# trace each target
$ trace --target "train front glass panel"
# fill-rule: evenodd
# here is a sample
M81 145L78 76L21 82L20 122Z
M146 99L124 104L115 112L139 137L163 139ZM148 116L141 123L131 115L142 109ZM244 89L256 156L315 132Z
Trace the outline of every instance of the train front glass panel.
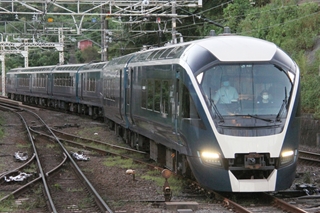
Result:
M286 118L287 114L287 106L290 101L294 75L292 72L283 69L278 66L271 64L251 64L229 64L217 65L209 68L197 75L197 79L200 84L204 96L218 130L223 134L243 136L258 136L274 134L282 131L281 124L277 125L281 120ZM250 127L270 127L269 131L259 132L250 132ZM268 103L264 105L263 98L263 93L268 93ZM246 131L237 132L233 130L237 128L240 129L246 129ZM225 87L224 84L230 84Z

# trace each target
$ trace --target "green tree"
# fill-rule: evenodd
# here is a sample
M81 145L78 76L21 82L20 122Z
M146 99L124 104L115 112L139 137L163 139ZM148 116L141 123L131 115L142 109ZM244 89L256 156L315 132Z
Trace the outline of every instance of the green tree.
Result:
M275 0L261 8L253 7L248 11L243 19L231 23L238 27L237 32L241 34L264 39L275 43L283 49L296 61L300 68L301 76L301 100L303 112L309 113L313 113L316 117L320 118L320 86L319 88L320 82L319 72L320 66L320 54L317 50L318 46L317 47L318 36L320 32L319 27L320 19L319 8L316 3L307 3L299 4L294 0L286 2Z
M96 47L94 46L92 47L88 47L81 51L82 50L77 51L75 55L76 58L79 63L88 63L92 61L100 61L101 59L101 54L97 52L101 51Z
M241 31L242 30L238 29L238 26L242 20L246 18L246 16L248 13L248 11L251 11L253 7L250 0L234 0L233 3L228 5L224 10L224 15L223 15L226 21L225 25L230 27L232 33L236 33Z
M52 50L54 49L50 49L43 51L39 51L39 49L32 49L29 53L29 66L31 67L36 66L40 66L55 65L59 63L59 52Z

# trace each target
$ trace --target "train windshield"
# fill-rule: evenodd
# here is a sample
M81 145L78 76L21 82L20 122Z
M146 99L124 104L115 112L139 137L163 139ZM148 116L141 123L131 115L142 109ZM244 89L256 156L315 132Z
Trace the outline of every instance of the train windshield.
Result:
M287 106L290 100L290 96L294 79L294 74L274 64L254 64L240 64L218 65L211 67L198 75L197 79L202 89L202 92L213 115L217 118L223 119L223 117L244 115L245 116L264 119L266 116L273 119L278 119L285 118L287 113Z

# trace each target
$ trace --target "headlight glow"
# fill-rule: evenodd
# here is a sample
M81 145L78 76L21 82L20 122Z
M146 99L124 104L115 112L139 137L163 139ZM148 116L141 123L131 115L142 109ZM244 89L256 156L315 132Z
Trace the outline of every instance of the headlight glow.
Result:
M281 153L280 162L281 165L287 164L293 161L294 160L295 152L292 150L286 150L288 151L284 151Z
M293 155L294 153L294 151L292 150L288 151L285 151L281 153L281 157L288 157Z
M206 158L211 159L209 158L214 159L218 159L220 157L219 154L210 152L202 152L201 156L204 158Z
M220 154L215 152L206 151L202 151L200 156L203 163L213 165L217 165L221 166L220 158Z

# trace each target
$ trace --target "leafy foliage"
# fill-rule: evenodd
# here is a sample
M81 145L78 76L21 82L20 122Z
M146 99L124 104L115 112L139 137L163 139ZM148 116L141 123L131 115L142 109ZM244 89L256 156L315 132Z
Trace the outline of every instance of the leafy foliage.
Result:
M223 32L223 26L229 26L232 33L261 38L275 43L285 51L296 61L300 68L301 76L302 106L303 112L311 113L320 118L320 76L320 57L318 41L320 18L318 3L301 3L297 0L214 0L203 0L203 8L183 8L177 7L177 14L187 16L177 20L177 32L181 34L185 41L206 37L212 29L218 34ZM172 39L171 30L172 18L162 18L159 25L155 22L156 17L151 17L145 20L141 17L135 23L129 24L129 17L122 17L122 21L114 19L105 19L107 28L113 31L112 43L108 42L108 59L140 50L143 45L150 46L162 46ZM65 52L65 62L69 61L74 55L77 63L89 62L93 60L100 60L99 52L101 47L88 48L84 51L76 51L76 41L68 47L74 51ZM29 66L37 66L59 63L59 53L49 50L31 50L29 57ZM79 35L75 40L90 39L97 44L101 44L100 22L93 23L90 19L98 17L86 17L83 23L84 28L97 29L89 35ZM24 65L24 58L20 55L6 56L6 70ZM52 27L57 27L55 23L66 23L71 21L63 16L54 17L55 22ZM16 18L11 15L4 15L0 17L0 21L12 21ZM21 21L31 20L32 15L26 15L22 17L18 16ZM9 25L14 29L23 32L23 27L13 24ZM57 42L57 36L49 36L45 41ZM10 10L10 3L1 3L2 7ZM132 30L139 31L148 30L147 33L133 34ZM61 9L52 5L50 9L58 13ZM162 13L171 13L170 8L164 8ZM74 36L65 34L66 40ZM20 11L27 10L22 5ZM64 5L68 7L75 7L75 5ZM40 22L36 27L42 26ZM0 26L0 31L5 29Z
M279 1L275 0L270 3L262 7L245 7L242 13L239 1L235 1L234 4L228 6L225 10L231 18L224 24L235 27L233 31L241 34L255 37L267 40L275 43L290 55L297 63L300 68L301 76L301 92L302 110L306 113L313 113L316 117L320 118L320 79L319 74L320 64L319 60L320 54L317 43L320 29L319 30L320 17L318 3L307 3L299 4L295 1Z
M79 63L88 63L92 61L100 61L100 57L99 50L98 48L94 46L95 47L88 47L86 48L82 51L77 51L75 55Z

